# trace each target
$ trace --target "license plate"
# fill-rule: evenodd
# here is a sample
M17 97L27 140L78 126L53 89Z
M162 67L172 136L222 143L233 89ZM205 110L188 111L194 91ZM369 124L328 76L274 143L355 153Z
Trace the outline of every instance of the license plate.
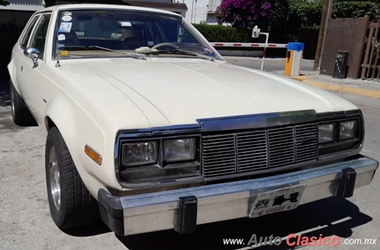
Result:
M257 217L268 214L295 209L299 204L302 195L305 188L305 184L302 184L283 188L260 193L259 194L251 206L249 217L252 218Z

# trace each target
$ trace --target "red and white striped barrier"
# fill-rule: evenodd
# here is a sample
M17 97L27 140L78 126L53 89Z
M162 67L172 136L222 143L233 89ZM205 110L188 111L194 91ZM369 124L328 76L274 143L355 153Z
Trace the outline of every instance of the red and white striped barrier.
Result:
M222 47L233 47L252 48L264 48L263 56L262 59L261 70L263 70L264 62L266 56L266 52L267 48L281 48L286 49L288 48L288 44L284 44L266 43L243 43L223 42L211 42L211 45L215 47L215 48ZM267 41L269 33L259 33L262 34L266 34L267 36Z
M224 42L211 42L211 46L212 45L215 47L246 47L265 48L287 48L288 46L288 44L284 44L262 43L242 43Z

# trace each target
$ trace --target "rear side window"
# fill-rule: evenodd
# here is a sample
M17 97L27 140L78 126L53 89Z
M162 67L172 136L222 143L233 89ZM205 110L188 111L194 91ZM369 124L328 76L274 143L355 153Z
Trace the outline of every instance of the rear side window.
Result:
M21 40L20 47L24 49L26 48L30 37L34 26L37 21L39 17L39 15L34 17L28 26L26 32L25 31L24 35Z

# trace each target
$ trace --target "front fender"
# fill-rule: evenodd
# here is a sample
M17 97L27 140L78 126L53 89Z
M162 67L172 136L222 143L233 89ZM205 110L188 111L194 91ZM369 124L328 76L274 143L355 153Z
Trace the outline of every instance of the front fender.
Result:
M55 97L47 104L45 121L46 129L49 130L51 126L56 126L60 132L68 148L79 174L90 193L96 198L99 189L110 187L117 189L122 189L116 179L115 170L112 159L113 153L113 143L107 143L105 134L90 117L83 108L77 105L73 100L64 97L64 95L60 95ZM87 156L84 151L85 145L88 145L100 154L103 160L100 166ZM110 154L110 147L112 150ZM111 156L109 160L108 155Z

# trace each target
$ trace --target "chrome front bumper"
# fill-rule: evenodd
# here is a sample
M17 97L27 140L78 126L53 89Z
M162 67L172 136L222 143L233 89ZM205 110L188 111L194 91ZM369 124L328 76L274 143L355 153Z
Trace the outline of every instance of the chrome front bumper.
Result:
M197 225L245 217L249 215L250 208L258 195L260 193L301 184L305 186L299 205L319 200L330 196L343 197L348 197L352 195L354 189L370 184L378 166L378 162L367 157L361 157L356 159L315 168L262 178L196 187L121 197L114 196L104 189L99 190L98 195L99 207L102 219L117 235L130 235L169 229L174 229L182 233L193 231Z

